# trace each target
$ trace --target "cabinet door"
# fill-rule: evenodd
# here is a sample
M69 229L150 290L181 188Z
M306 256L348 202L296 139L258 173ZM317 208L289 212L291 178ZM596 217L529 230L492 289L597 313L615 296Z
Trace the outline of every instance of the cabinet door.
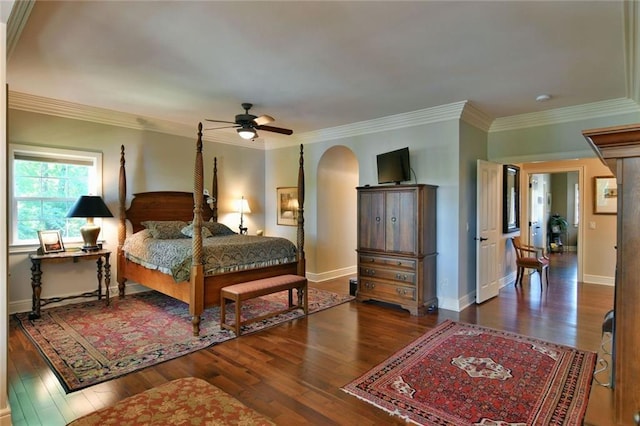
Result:
M384 193L380 191L374 192L364 191L359 193L358 220L358 227L359 248L385 251L385 245L384 203Z
M411 254L417 254L418 217L417 216L417 191L412 190L387 191L386 202L386 251Z

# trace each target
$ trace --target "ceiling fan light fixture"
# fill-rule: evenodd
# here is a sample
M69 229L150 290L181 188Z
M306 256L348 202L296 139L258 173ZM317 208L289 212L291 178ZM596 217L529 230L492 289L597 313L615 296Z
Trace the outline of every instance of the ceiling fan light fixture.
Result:
M255 130L251 128L239 128L241 129L237 129L237 131L240 137L246 140L250 140L255 138L256 136L257 138L257 134Z

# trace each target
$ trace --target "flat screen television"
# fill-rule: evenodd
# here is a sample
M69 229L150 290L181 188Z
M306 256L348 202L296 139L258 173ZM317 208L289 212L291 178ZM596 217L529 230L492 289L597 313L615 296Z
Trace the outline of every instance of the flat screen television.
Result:
M377 155L378 184L391 183L399 184L403 182L411 180L411 176L409 155L409 151L408 147L380 154Z

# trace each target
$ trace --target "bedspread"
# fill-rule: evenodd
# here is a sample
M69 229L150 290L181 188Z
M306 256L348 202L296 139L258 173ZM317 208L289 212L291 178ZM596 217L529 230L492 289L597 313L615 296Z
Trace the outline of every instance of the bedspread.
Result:
M282 264L296 262L296 247L292 242L284 238L277 237L252 236L236 234L203 238L203 262L205 275L210 275ZM192 257L192 242L191 238L167 239L156 239L151 236L149 230L145 229L126 238L123 248L127 259L151 269L155 269L172 276L176 282L188 281L190 276Z

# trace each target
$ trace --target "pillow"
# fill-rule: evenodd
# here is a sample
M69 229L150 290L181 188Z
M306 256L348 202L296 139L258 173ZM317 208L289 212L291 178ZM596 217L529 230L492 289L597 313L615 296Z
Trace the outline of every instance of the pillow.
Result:
M203 222L203 228L207 228L210 232L212 236L216 236L233 235L237 233L235 232L225 225L221 223L215 222Z
M186 236L191 238L192 236L193 238L193 224L191 223L181 229L181 233ZM201 232L202 238L207 238L212 236L210 230L203 226L201 229Z
M181 232L182 228L186 227L188 222L180 221L145 221L141 223L145 228L149 230L153 238L160 239L171 239L186 238Z

